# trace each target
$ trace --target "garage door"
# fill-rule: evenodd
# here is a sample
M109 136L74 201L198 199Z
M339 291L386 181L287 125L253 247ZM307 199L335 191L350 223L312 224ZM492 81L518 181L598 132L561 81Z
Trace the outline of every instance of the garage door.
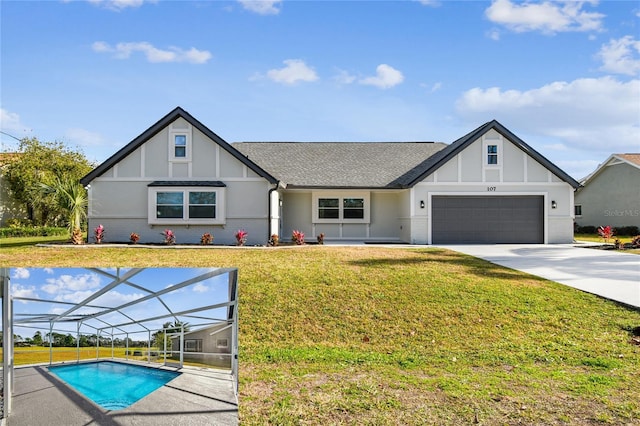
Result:
M504 243L544 243L544 200L542 196L494 196L490 197L472 196L434 196L432 200L432 244L481 244Z

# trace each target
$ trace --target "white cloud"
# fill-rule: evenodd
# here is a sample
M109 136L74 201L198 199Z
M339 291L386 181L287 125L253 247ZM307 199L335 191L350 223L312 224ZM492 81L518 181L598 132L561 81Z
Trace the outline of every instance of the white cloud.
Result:
M349 84L353 83L356 79L356 76L352 75L347 71L339 69L338 69L336 75L332 78L339 84Z
M359 83L367 85L371 85L380 88L385 89L393 87L399 84L405 79L401 72L386 64L380 64L376 69L376 76L367 77L359 80Z
M499 30L497 29L492 29L486 33L487 37L495 41L499 41L501 35Z
M26 125L21 122L20 116L16 113L11 112L3 108L0 108L0 122L2 130L9 133L18 133L13 136L21 137L21 134L28 133L32 131Z
M114 46L102 41L93 42L92 48L95 52L102 53L113 53L115 58L120 59L127 59L135 52L139 52L143 53L148 61L152 63L177 62L185 62L195 64L201 64L205 63L211 59L212 55L209 51L192 48L186 50L176 47L171 46L166 50L159 49L147 42L121 42Z
M282 0L237 0L243 7L245 9L258 14L263 15L272 15L279 14L281 5L282 5Z
M286 66L280 69L272 69L267 72L267 77L276 82L291 85L302 81L305 82L312 82L319 79L314 69L305 64L305 62L299 59L290 59L282 61Z
M91 132L87 130L79 128L71 128L66 131L65 136L70 140L75 143L79 145L86 146L99 146L103 144L104 140L101 135L97 133Z
M87 0L91 3L97 6L103 7L110 10L116 11L120 11L127 8L137 8L141 6L145 3L145 0ZM156 0L146 0L147 3L156 3Z
M631 36L626 36L616 40L612 39L608 44L602 46L597 55L598 58L602 60L603 64L600 69L604 71L628 75L638 75L640 72L640 41L635 39Z
M46 293L63 297L71 293L80 292L95 289L100 286L100 277L96 274L82 274L74 276L68 275L61 275L56 278L50 278L46 279L46 284L42 288ZM92 290L87 292L91 294ZM67 300L66 298L62 300Z
M25 286L18 284L13 284L11 287L11 293L13 297L21 297L34 298L38 298L38 295L35 286ZM29 303L26 301L19 301L22 303Z
M440 6L440 1L434 0L416 0L423 5L428 6L435 7Z
M487 18L494 23L500 24L516 32L539 31L546 34L554 34L558 32L569 32L598 31L602 30L602 21L605 15L600 13L583 11L583 7L587 2L592 4L595 2L575 1L559 1L555 2L547 1L540 3L535 3L528 1L521 3L513 3L509 0L494 0L490 7L485 12Z
M117 306L140 299L145 295L140 293L127 294L121 293L117 291L113 290L101 295L91 303L100 306L109 306L113 307Z
M14 268L16 269L12 269L12 274L11 278L16 279L27 279L30 277L30 273L28 269L24 268Z
M52 268L44 268L43 271L48 274L51 275L55 272L54 271Z
M569 148L588 149L602 149L604 143L609 151L630 151L638 152L640 137L640 126L637 121L640 114L640 104L638 95L640 91L640 80L621 82L609 76L596 79L591 78L579 79L569 82L554 82L541 87L525 91L513 90L503 90L499 87L470 89L457 100L456 107L461 117L475 123L495 119L513 126L524 132L558 140Z
M201 283L197 283L192 288L194 292L203 293L208 291L209 289L209 287Z

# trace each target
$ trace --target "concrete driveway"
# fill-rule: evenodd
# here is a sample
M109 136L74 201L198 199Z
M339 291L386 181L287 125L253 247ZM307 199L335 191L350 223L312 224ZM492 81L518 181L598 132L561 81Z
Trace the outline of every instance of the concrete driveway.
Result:
M496 264L535 275L619 302L640 308L640 255L606 250L600 250L581 247L579 243L569 245L450 245L442 247L486 260Z

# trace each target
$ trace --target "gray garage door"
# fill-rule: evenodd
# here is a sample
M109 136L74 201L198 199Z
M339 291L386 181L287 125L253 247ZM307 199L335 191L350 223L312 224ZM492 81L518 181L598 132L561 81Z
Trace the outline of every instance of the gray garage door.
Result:
M504 243L544 243L544 205L542 196L494 196L490 197L474 196L438 196L432 198L432 244L481 244Z

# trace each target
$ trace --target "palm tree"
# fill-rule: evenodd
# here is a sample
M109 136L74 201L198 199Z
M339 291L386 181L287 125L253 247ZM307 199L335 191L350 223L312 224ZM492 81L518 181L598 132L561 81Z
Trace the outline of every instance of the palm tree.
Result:
M63 179L57 178L52 186L45 184L40 184L41 188L44 193L53 193L58 207L67 217L67 221L72 241L75 245L83 243L82 230L82 225L83 221L87 216L88 199L86 190L79 182L68 178Z

